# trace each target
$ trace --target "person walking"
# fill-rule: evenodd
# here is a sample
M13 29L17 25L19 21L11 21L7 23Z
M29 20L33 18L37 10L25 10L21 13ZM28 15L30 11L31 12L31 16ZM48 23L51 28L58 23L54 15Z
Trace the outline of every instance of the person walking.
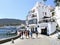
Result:
M21 31L21 34L23 40L23 31Z
M24 32L26 39L27 37L27 30L25 30Z
M19 33L20 39L22 35L22 32L20 30Z
M32 39L32 34L33 32L32 29L30 33L31 37Z
M27 38L29 38L29 34L30 32L31 31L27 30L28 36Z
M36 29L35 33L36 31L36 38L38 38L38 31Z

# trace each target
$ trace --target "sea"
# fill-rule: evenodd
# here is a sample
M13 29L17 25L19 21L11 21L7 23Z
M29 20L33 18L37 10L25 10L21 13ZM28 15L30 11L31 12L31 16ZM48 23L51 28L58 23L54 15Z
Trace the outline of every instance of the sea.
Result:
M17 35L15 34L9 34L9 33L17 31L16 30L16 28L0 28L0 39L5 38L7 38L12 37Z

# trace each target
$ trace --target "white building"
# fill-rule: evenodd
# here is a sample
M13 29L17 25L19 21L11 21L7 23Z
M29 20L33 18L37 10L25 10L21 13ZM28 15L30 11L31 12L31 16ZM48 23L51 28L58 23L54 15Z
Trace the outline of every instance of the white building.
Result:
M52 12L53 8L51 6L47 6L44 4L40 2L37 2L35 6L28 12L28 15L26 19L27 29L28 30L32 31L31 30L35 31L38 30L39 33L45 34L49 35L56 31L56 25L55 21L52 17Z
M60 6L56 6L55 9L55 15L56 21L59 27L60 27Z

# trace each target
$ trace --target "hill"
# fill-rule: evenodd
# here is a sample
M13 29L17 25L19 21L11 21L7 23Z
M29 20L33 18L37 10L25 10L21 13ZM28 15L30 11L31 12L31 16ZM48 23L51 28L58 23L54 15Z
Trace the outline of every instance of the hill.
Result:
M5 25L15 25L26 24L25 21L25 20L13 19L0 19L0 26Z

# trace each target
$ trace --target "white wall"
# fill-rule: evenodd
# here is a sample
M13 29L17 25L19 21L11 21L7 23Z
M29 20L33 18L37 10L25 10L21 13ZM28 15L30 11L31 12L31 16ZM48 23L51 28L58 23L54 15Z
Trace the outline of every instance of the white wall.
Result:
M56 30L56 23L54 22L49 22L48 25L48 30L49 30L48 34L51 34L55 32Z
M57 21L55 22L57 22L60 28L60 7L56 6L55 9L55 17Z
M47 23L41 23L40 22L39 26L38 30L39 28L39 33L41 33L41 29L45 29L46 26L47 28Z
M35 9L34 15L36 13L37 14L37 22L39 22L45 16L45 12L46 12L46 16L50 17L52 14L50 11L49 7L41 3L38 3L31 10ZM38 31L41 33L41 29L42 27L48 27L47 29L48 29L48 32L47 33L50 34L53 33L55 30L56 29L55 27L57 27L54 24L49 23L48 24L44 22L44 23L41 23L39 24L40 27L38 27ZM28 20L27 20L27 23L28 23ZM30 18L28 18L29 20ZM33 26L33 24L31 26ZM44 12L44 15L43 12ZM40 6L39 5L40 5ZM30 15L31 16L31 15ZM32 18L31 19L32 19ZM28 25L28 24L27 24ZM38 25L38 24L37 25ZM30 28L29 28L30 29Z

